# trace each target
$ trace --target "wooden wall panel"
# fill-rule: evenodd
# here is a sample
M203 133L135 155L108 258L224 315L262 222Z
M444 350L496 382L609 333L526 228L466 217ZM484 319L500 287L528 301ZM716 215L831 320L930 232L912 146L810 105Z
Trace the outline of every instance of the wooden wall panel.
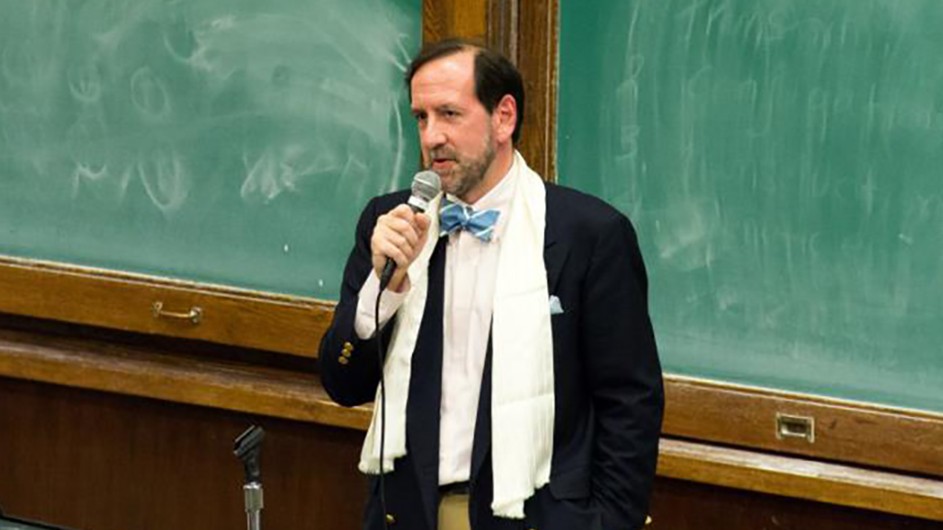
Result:
M218 530L244 527L241 463L231 454L232 440L253 422L267 429L261 460L265 495L263 529L358 529L365 495L364 480L355 469L362 437L361 431L72 388L0 377L0 487L0 503L8 513L87 530L155 530L168 528ZM930 530L939 527L939 522L671 478L661 465L652 502L653 530L754 530L763 528L782 530ZM678 459L685 453L677 447L663 448L662 459Z
M720 486L838 505L943 521L943 481L858 467L737 449L667 438L661 438L658 472L659 477L675 478L715 486Z
M0 378L0 505L8 514L88 530L160 530L171 529L230 530L245 527L241 463L232 453L233 439L254 422L266 429L261 465L265 499L262 528L291 530L358 529L366 488L364 479L355 471L362 433L351 430L71 388Z
M559 10L557 0L521 0L516 18L518 35L515 46L516 55L515 60L524 77L527 100L522 141L519 149L532 168L549 181L556 181L556 128L557 108L558 42Z
M485 41L487 36L487 17L488 5L486 0L423 0L423 42L434 42L452 37L462 37Z
M659 477L656 483L652 501L651 511L653 522L646 530L936 530L940 528L939 522L849 508L785 497Z

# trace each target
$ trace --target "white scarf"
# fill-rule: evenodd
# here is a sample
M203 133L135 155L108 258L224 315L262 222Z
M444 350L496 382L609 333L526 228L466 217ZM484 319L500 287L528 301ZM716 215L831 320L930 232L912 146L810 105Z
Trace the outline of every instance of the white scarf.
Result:
M516 151L512 168L515 186L498 257L492 323L492 456L494 483L493 511L495 516L522 519L524 501L549 482L554 428L554 394L553 353L548 288L543 257L546 205L544 183ZM428 263L437 242L438 216L432 215L426 244L408 270L411 288L398 312L384 371L386 384L387 418L383 470L388 472L394 469L394 460L406 454L406 409L413 351L417 341L428 289ZM363 473L379 474L380 394L378 387L372 420L364 442L359 468ZM429 204L429 211L437 212L442 194Z

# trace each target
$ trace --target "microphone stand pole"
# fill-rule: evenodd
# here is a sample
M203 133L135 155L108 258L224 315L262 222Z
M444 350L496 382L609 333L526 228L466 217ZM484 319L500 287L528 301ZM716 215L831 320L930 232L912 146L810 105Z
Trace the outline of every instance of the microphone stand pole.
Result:
M261 443L264 437L264 430L257 426L252 426L236 439L234 446L234 454L243 462L245 473L245 483L243 487L248 530L261 530L261 511L264 505L263 498L263 490L261 482L260 459Z

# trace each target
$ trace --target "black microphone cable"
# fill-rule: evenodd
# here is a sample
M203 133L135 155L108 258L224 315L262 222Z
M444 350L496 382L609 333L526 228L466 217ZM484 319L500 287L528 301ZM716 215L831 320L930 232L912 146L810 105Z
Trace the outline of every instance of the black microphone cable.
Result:
M380 399L380 443L379 456L380 464L379 477L380 499L384 529L389 530L389 520L386 501L385 488L385 464L384 460L386 419L386 401L384 368L385 356L383 341L381 335L379 317L381 296L391 279L396 267L393 258L387 258L380 276L379 291L376 298L374 319L379 373ZM426 170L418 173L414 176L411 188L411 195L407 203L414 212L418 213L425 212L429 202L435 198L441 190L441 183L439 175L432 171Z
M380 441L379 458L380 462L379 479L380 501L381 505L383 525L386 530L389 530L385 489L385 465L384 460L386 417L386 401L384 367L385 354L383 342L381 334L379 317L381 296L386 286L382 284L376 298L375 309L375 334L377 350L377 357L379 370L380 400Z

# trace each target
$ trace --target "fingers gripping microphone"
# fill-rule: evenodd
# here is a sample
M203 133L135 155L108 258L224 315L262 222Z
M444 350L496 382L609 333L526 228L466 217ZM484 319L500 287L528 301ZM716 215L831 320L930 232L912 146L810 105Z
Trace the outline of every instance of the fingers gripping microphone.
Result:
M429 170L418 172L414 177L411 189L411 195L407 203L414 212L419 213L425 212L431 200L440 192L441 186L440 178L438 174ZM380 277L380 291L384 290L389 283L396 268L396 264L394 260L388 257L385 264Z

